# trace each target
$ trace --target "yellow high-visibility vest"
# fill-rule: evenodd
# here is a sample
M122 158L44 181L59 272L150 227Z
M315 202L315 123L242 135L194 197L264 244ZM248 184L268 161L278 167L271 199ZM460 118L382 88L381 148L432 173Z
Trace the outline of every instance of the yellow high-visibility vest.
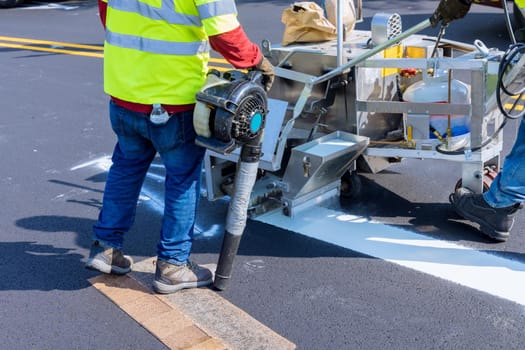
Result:
M208 37L230 31L238 27L237 12L234 0L102 0L107 2L106 33L104 48L104 89L107 94L126 101L145 104L154 104L181 105L194 103L196 94L205 83L210 50Z

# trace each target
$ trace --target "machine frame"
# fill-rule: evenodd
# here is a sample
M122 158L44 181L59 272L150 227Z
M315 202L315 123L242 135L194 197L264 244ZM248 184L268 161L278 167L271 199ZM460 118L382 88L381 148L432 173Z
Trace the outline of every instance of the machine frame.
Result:
M329 42L274 47L266 40L262 45L264 53L275 65L276 80L269 94L269 110L263 144L263 155L259 164L260 172L253 190L249 208L250 215L256 216L275 209L282 209L285 215L292 216L302 208L341 194L341 177L347 173L356 173L358 156L372 173L387 168L391 159L415 158L420 159L437 159L462 163L462 171L457 184L479 193L485 189L487 168L498 171L503 140L499 134L481 147L505 119L497 109L495 95L499 61L504 53L496 49L488 49L478 40L473 45L447 41L440 42L439 38L417 35L419 31L431 25L427 20L381 43L371 43L374 28L370 31L352 31ZM405 133L400 143L384 142L385 133L398 131L398 125L389 131L391 126L382 122L393 115L406 124L405 116L411 113L470 116L470 146L459 152L444 152L436 146L415 146ZM454 76L470 85L470 104L404 102L386 97L384 91L400 80L399 72L405 69L415 69L422 74L437 68L453 72ZM219 154L208 150L205 157L205 174L207 198L213 200L230 195L239 153ZM400 48L413 47L422 49L423 57L408 57L405 50ZM515 78L523 64L522 58L505 78L510 81ZM393 49L402 52L397 58L385 58L387 50ZM431 57L438 44L438 57ZM371 92L378 88L383 91L379 95ZM396 73L387 76L386 71ZM373 118L380 123L369 122Z

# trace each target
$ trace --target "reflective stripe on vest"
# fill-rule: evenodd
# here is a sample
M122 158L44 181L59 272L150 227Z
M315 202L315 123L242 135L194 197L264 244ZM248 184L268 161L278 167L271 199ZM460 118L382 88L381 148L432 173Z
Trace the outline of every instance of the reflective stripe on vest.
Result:
M181 55L185 56L192 55L192 56L207 52L209 51L209 41L187 42L175 42L152 39L136 36L114 33L107 29L106 32L106 42L112 45L124 48L137 50L151 53L171 55Z
M225 15L237 15L237 10L234 1L215 1L203 5L199 5L198 8L201 18L204 19Z
M152 6L137 0L113 0L110 4L111 7L120 11L136 13L148 18L156 20L164 20L171 24L177 24L201 26L200 18L205 19L225 15L237 15L237 10L234 1L215 1L201 5L197 7L200 17L176 12L174 6L174 1L163 0L160 8Z
M154 20L164 20L170 24L177 24L188 25L201 26L201 22L198 16L193 16L175 12L174 2L172 1L163 0L160 8L152 6L137 0L110 0L109 5L114 9L121 11L135 13Z

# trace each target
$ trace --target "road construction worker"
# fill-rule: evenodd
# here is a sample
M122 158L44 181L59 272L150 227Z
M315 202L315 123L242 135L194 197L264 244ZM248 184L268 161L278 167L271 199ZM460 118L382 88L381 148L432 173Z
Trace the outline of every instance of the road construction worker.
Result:
M104 59L104 91L111 96L109 107L110 122L117 139L112 158L113 163L107 176L102 206L97 223L93 226L94 237L86 267L106 273L125 274L132 270L132 259L122 253L124 237L133 224L139 194L150 165L158 152L166 170L164 207L153 287L156 292L165 293L212 284L213 271L189 261L193 238L196 213L200 192L201 165L205 150L194 143L196 135L193 126L193 114L196 93L203 87L208 69L210 47L219 53L236 68L261 70L266 90L271 87L273 79L273 66L261 53L260 48L249 40L238 20L235 0L161 0L157 1L123 0L99 0L100 16L105 28Z
M522 203L525 199L525 122L522 118L517 137L511 151L504 160L503 168L498 174L487 191L482 194L474 193L466 188L460 188L450 195L450 201L458 214L467 219L479 224L482 233L497 241L506 241L514 223L516 213L522 207ZM440 22L445 25L453 20L463 18L469 10L472 0L441 0L435 12L431 18L431 23L435 26Z

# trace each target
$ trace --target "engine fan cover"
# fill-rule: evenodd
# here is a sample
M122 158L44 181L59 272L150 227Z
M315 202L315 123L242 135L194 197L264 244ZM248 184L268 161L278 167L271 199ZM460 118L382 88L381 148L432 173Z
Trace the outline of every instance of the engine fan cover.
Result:
M260 136L264 128L267 111L267 96L262 84L262 76L259 72L253 71L241 76L234 74L235 80L225 83L215 85L205 89L197 94L197 101L205 104L210 111L209 124L212 140L205 141L202 137L197 139L199 142L209 148L217 148L217 141L230 151L231 149L248 142Z

